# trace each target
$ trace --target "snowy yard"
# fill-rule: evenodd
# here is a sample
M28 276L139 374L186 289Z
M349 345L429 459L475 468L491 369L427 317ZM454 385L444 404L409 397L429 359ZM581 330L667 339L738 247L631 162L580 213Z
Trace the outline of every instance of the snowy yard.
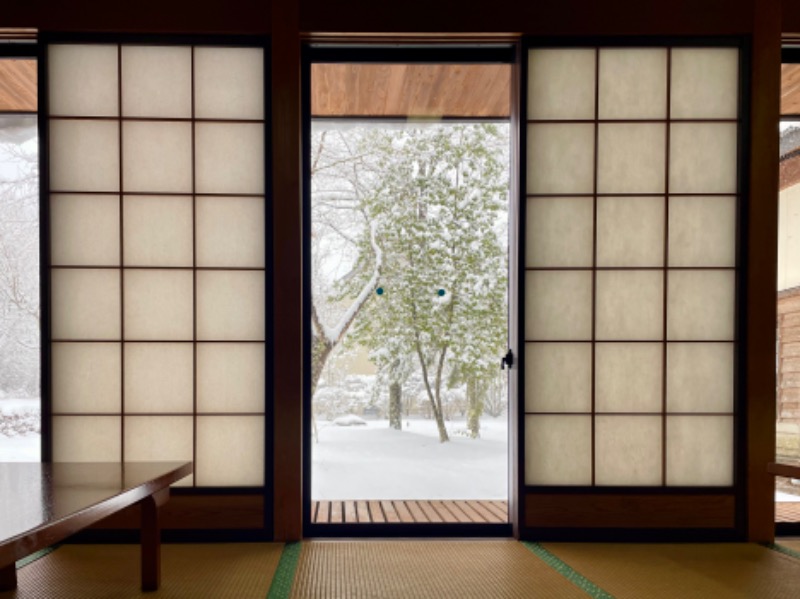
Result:
M312 500L375 499L473 499L506 500L508 484L507 419L503 416L498 418L481 418L481 439L474 440L458 434L467 428L463 420L446 422L451 442L439 443L435 420L403 419L403 431L389 428L387 420L368 420L366 426L338 426L332 422L318 421L319 442L312 444Z
M39 461L41 440L40 433L40 399L1 399L0 404L0 461Z

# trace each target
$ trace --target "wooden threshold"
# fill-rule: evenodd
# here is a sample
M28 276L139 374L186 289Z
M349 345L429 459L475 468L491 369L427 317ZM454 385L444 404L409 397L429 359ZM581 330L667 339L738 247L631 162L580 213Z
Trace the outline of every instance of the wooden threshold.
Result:
M311 510L311 522L315 524L384 523L416 524L433 523L481 523L504 524L508 522L508 505L506 501L488 500L338 500L334 501L312 501Z

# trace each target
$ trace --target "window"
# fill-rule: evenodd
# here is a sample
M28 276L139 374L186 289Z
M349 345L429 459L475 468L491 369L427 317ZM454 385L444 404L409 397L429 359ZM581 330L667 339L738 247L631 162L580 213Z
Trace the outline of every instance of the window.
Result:
M28 56L35 56L35 45L1 44L0 49L0 331L0 456L0 461L39 461L41 448L40 371L39 196L37 102L37 60Z

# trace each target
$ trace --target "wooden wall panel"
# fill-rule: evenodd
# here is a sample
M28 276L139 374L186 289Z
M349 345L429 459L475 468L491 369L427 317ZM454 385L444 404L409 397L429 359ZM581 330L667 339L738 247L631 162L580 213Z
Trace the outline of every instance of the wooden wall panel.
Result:
M194 496L173 494L170 499L162 508L162 530L259 530L264 528L264 498L257 495L202 495ZM93 528L99 530L116 529L140 529L140 510L138 504L98 522Z
M779 292L777 305L778 317L778 371L777 394L778 398L777 411L778 421L800 422L800 289L795 288Z
M537 494L527 494L525 501L525 526L532 528L626 528L634 529L653 528L733 528L735 523L735 501L732 495L717 494L713 495L595 494Z

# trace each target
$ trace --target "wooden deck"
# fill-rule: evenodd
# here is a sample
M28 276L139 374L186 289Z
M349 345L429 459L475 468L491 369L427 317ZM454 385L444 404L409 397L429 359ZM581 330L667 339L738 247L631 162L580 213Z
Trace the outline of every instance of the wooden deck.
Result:
M474 500L347 500L345 501L312 501L312 522L318 524L371 523L508 523L508 508L507 501Z
M800 502L776 502L776 509L775 522L800 522Z

